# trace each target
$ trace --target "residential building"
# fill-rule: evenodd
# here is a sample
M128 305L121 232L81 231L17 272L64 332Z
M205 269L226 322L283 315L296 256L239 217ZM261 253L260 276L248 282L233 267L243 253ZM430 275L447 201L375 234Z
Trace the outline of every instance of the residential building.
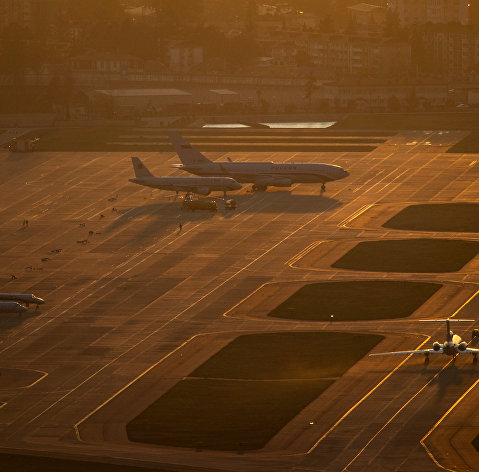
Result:
M383 28L385 24L387 11L385 7L363 3L358 4L348 7L351 20L351 23L356 31L380 32Z
M479 62L479 27L474 26L450 25L425 25L421 30L422 48L429 62L430 69L443 76L456 79L464 79L471 78L476 72Z
M201 47L185 43L181 41L172 41L167 50L168 63L170 70L177 72L189 72L196 66L202 64L204 59L203 54L203 48Z
M388 4L389 8L397 14L401 26L405 26L418 25L428 23L443 23L445 24L453 22L459 23L464 25L468 24L469 16L469 8L470 0L389 0Z
M324 84L316 93L316 97L320 100L327 102L330 108L338 110L343 109L361 111L397 111L401 109L408 110L421 110L442 109L446 107L449 96L449 85L443 81L430 81L422 83L414 83L407 81L381 80L371 79L355 80L343 80Z
M0 0L0 28L14 23L24 27L30 27L34 19L35 10L38 5L38 0Z

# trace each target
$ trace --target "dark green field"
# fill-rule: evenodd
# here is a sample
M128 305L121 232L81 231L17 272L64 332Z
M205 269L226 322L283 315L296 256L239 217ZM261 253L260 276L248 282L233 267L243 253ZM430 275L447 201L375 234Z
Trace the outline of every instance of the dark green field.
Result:
M394 281L354 281L350 282L329 282L310 284L304 286L268 314L273 317L312 321L351 321L408 317L438 290L443 286L441 284L420 282ZM335 316L331 320L331 315Z
M406 230L440 231L461 232L479 232L479 204L473 203L449 203L447 204L421 204L408 206L396 215L383 224L383 227L395 229Z
M474 241L443 239L408 239L400 240L365 241L358 244L346 254L334 263L332 267L344 269L387 272L452 272L460 270L466 263L476 256L479 250L479 241Z
M128 438L133 441L181 447L192 447L216 450L249 450L261 448L286 424L339 377L377 344L383 336L359 334L294 332L250 335L240 336L198 368L186 379L181 381L127 425Z

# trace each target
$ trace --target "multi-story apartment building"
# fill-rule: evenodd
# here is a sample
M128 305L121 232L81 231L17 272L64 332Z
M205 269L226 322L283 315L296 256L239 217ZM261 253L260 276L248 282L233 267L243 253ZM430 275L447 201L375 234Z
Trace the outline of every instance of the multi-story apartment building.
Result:
M363 111L377 111L384 112L392 109L415 110L443 109L446 105L450 94L448 93L449 87L448 83L438 80L430 80L424 83L391 80L387 81L374 79L355 79L351 80L341 80L325 84L319 88L316 97L320 100L326 101L331 109L343 109Z
M430 69L435 71L443 76L446 76L452 79L465 79L470 78L479 63L479 27L472 26L450 25L426 25L421 30L421 36L423 43L423 50L427 52L427 57L430 62Z
M10 24L15 23L23 27L30 27L34 19L35 8L38 8L38 0L0 0L0 27L4 27Z
M334 78L346 76L354 77L361 76L390 77L406 76L410 70L411 60L411 49L408 42L392 41L385 38L359 34L307 33L291 36L286 32L276 32L269 35L273 43L270 47L271 54L275 62L286 65L292 65L300 55L308 57L311 68L315 68L319 76L325 78Z
M453 22L460 23L464 25L468 24L469 14L469 0L388 0L388 7L392 10L397 13L401 26L408 26L429 23L449 23Z

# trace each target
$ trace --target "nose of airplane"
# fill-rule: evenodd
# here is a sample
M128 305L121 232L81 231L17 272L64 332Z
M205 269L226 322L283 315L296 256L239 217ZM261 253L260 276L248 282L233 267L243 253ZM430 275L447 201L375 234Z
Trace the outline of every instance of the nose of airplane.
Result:
M343 169L342 170L341 168L342 172L341 178L345 178L349 176L350 175L349 172Z
M238 190L242 188L242 185L239 183L235 181L233 184L233 188L236 190Z

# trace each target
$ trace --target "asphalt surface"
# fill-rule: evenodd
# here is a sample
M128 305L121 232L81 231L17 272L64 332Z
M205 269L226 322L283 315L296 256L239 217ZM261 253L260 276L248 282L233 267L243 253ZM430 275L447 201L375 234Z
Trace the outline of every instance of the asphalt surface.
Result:
M351 173L346 180L330 183L322 195L319 186L304 184L252 194L247 187L234 195L239 205L236 211L182 213L181 202L166 192L154 191L127 182L133 173L128 153L0 153L0 292L33 293L48 300L46 305L21 317L6 314L0 320L0 445L4 452L30 452L115 463L182 470L187 467L231 471L377 471L477 470L479 455L469 442L479 433L478 388L479 369L467 356L452 364L448 358L435 358L426 366L422 358L393 357L364 358L280 431L262 451L218 453L128 443L123 425L239 333L285 330L331 330L381 333L387 335L376 351L402 350L444 341L446 328L440 323L419 323L417 319L452 316L478 319L478 258L452 274L393 274L336 270L328 266L359 241L385 238L430 237L432 233L385 230L381 224L410 202L476 201L479 188L477 155L444 154L448 148L465 136L462 132L401 132L370 152L295 153L291 152L228 153L235 161L260 160L338 163ZM309 281L370 279L375 278L441 281L445 285L408 320L343 323L312 323L269 319L266 313L301 284ZM136 153L155 175L181 175L168 165L179 161L172 153ZM459 323L452 328L469 341L473 323ZM477 234L432 234L437 237L477 238ZM212 159L221 159L222 153L210 153Z

